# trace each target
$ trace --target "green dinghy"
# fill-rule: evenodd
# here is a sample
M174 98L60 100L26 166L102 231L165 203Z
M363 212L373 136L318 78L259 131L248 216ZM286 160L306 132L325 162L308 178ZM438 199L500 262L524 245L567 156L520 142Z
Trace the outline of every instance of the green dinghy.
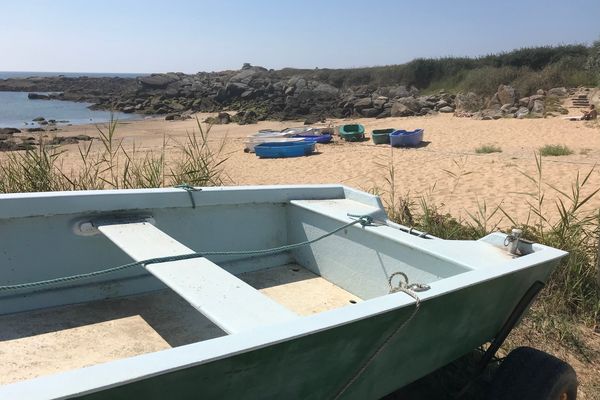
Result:
M376 144L389 144L390 140L389 135L396 130L394 129L396 128L388 128L386 129L381 129L373 130L372 133L372 139L375 145Z
M349 124L340 126L338 130L340 135L344 140L352 142L355 141L362 141L365 137L364 133L365 131L364 126L360 124Z

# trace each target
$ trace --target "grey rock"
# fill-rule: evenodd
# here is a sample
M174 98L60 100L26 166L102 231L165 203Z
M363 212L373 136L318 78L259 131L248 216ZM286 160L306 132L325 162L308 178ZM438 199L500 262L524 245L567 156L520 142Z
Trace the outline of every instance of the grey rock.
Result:
M516 118L521 119L522 119L528 116L529 114L529 109L526 107L522 106L516 111L515 116Z
M323 83L320 83L312 90L316 93L321 95L325 95L336 96L339 94L339 89L336 88L331 85Z
M530 98L528 97L522 97L524 98L520 98L518 102L519 106L524 107L528 107Z
M384 108L384 109L381 113L376 116L376 118L380 119L383 118L391 117L391 107L389 108Z
M51 98L49 95L45 94L32 93L28 93L28 99L33 100L50 100Z
M166 88L170 84L179 80L181 78L175 74L151 74L153 75L138 77L137 79L139 83L143 86L151 88Z
M549 89L547 94L550 96L559 97L565 97L569 95L568 90L564 87L557 87L555 88L551 88L550 91Z
M516 103L519 96L518 91L512 87L508 85L500 85L497 92L498 98L501 104L501 105L508 104L512 105Z
M390 112L390 116L393 117L413 116L416 113L409 108L409 107L402 103L398 101L396 101L392 106Z
M229 113L225 112L220 112L217 117L219 124L229 124L231 121L231 116Z
M362 115L367 118L373 118L377 116L381 113L381 110L376 108L365 108L360 111L361 115Z
M536 114L539 116L543 116L545 110L545 106L543 101L538 99L539 100L535 100L531 109L532 114Z
M438 100L435 104L435 109L440 110L440 109L451 105L445 100Z
M415 113L419 111L423 106L423 105L420 101L415 98L411 96L407 97L402 97L396 101L406 106L410 110Z
M0 128L0 134L5 135L11 135L15 133L21 133L21 131L19 129L15 128Z
M178 113L170 113L165 116L165 120L170 121L176 120L180 120L181 118L180 114Z
M373 103L372 104L372 100L369 96L369 98L364 98L359 100L354 103L354 108L359 111L366 108L371 108Z
M37 122L45 121L45 118L40 116L41 117L37 117L32 120L32 121Z
M487 120L492 120L499 119L503 117L503 112L498 109L485 109L477 113L472 117L476 119Z
M249 84L253 80L267 72L266 68L260 67L254 67L252 66L242 70L230 78L229 82L232 83L236 82L241 83Z
M384 107L388 102L388 97L383 96L379 96L373 100L373 107L378 109L380 110L384 108Z
M494 109L499 110L503 104L502 103L499 98L498 93L495 93L488 102L486 106L487 109Z
M536 101L543 101L545 98L545 96L539 95L534 95L529 97L528 109L532 110L534 105Z
M455 107L456 111L461 112L476 112L482 109L483 105L483 98L472 92L469 92L465 94L457 94L455 100Z
M411 95L410 91L405 87L407 86L395 86L397 87L393 87L388 90L388 96L392 98L400 98L407 97Z
M545 96L546 94L546 92L542 89L538 89L536 92L537 95L540 95Z
M453 113L455 111L453 107L449 106L440 107L438 111L442 113Z

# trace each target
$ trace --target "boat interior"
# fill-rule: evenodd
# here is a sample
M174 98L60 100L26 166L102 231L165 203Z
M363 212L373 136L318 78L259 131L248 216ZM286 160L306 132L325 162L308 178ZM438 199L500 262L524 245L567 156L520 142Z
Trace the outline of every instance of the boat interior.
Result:
M411 282L430 283L468 271L468 267L420 250L376 229L366 229L357 223L312 244L280 252L253 255L252 250L273 248L315 239L348 223L348 214L375 215L383 211L374 205L346 198L239 204L215 204L196 207L170 207L125 211L47 215L0 220L0 286L66 277L159 257L218 251L225 252L204 257L135 266L89 278L27 288L0 291L0 386L40 376L208 340L343 307L351 307L389 292L388 276L398 271L405 273Z

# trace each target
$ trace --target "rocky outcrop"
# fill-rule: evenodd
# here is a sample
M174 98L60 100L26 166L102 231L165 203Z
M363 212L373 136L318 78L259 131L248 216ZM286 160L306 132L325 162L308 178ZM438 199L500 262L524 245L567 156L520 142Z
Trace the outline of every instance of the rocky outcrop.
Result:
M15 128L0 128L0 135L12 135L16 133L21 133L21 131L19 129Z
M563 88L554 88L547 91L540 89L533 95L526 97L520 97L518 91L510 86L506 85L500 85L497 92L487 101L486 107L478 111L469 113L467 116L472 116L473 118L486 120L504 118L542 118L547 116L558 115L567 111L558 104L560 103L556 98L564 95L567 91ZM551 103L553 105L552 112L548 112L546 104L550 96L554 99ZM457 109L462 103L463 95L457 95ZM472 105L476 106L476 95L470 95Z
M31 99L55 99L92 102L92 108L150 115L162 115L168 120L186 119L192 112L212 112L232 111L229 120L219 115L213 123L237 122L244 124L266 119L318 121L331 117L356 117L383 118L391 116L419 116L437 113L453 113L457 116L473 116L477 118L492 119L503 117L534 117L547 115L546 97L561 97L568 91L564 88L553 88L546 92L542 90L530 97L521 97L516 89L508 85L501 85L492 97L484 97L471 92L453 95L443 92L421 96L416 88L403 85L376 87L365 85L347 87L321 73L286 69L275 71L245 63L241 70L192 74L174 72L130 78L73 78L59 77L14 79L0 80L0 90L27 91Z

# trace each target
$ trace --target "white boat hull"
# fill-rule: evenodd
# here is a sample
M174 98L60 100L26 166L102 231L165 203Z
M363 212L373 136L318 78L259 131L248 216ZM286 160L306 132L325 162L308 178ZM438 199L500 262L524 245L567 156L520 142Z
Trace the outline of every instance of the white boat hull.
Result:
M417 237L388 225L354 225L307 246L268 255L213 255L190 264L189 279L180 279L177 260L170 269L133 268L84 280L18 290L0 290L0 338L0 347L41 334L38 325L29 334L10 331L8 321L16 316L21 320L48 312L77 303L112 301L166 289L165 283L214 322L229 330L191 343L72 370L56 367L61 372L0 386L0 398L47 399L72 398L99 399L161 398L194 399L336 398L351 399L377 399L425 375L494 337L518 301L533 283L545 280L566 252L536 244L529 246L524 256L513 258L503 247L505 235L497 232L477 241L454 241ZM166 255L180 243L193 251L267 249L314 239L355 220L347 214L369 215L383 222L387 219L379 198L335 184L275 187L209 188L193 192L169 189L0 195L0 286L87 273L146 257L147 251ZM291 287L302 282L307 285L300 293L310 289L311 279L289 279L279 301L274 293L285 286L268 277L251 283L245 274L262 274L293 263L359 300L354 303L338 304L326 310L304 315L290 304L296 300ZM221 269L219 282L232 283L242 280L256 290L219 289L225 300L222 310L202 298L204 291L216 290L202 264ZM429 285L429 290L418 293L421 304L417 313L398 331L415 311L415 300L403 292L389 293L388 279L393 272L404 272L411 281ZM261 295L277 301L296 316L265 308L258 323L237 320L236 313L266 301ZM389 342L362 373L358 371L389 337ZM21 360L1 364L0 371L7 375ZM325 292L319 289L309 296L318 299ZM142 224L129 235L132 224ZM121 307L112 306L119 316Z

